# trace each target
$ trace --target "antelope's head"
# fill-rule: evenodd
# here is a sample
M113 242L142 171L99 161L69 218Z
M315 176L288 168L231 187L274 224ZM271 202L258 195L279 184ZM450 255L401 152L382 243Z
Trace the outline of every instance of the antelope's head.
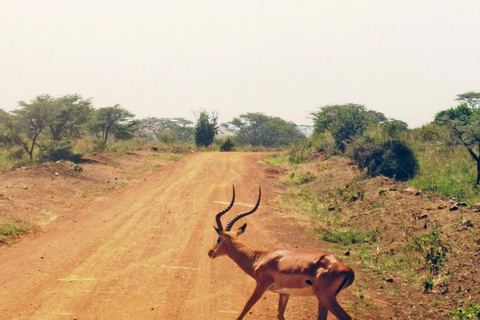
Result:
M221 217L232 208L235 200L235 190L233 186L233 194L231 202L229 206L224 210L220 212L216 215L216 222L217 226L214 228L218 235L216 242L213 246L208 252L209 257L213 259L219 256L227 254L228 251L234 241L237 240L237 237L244 233L247 225L246 223L235 232L231 231L233 224L242 218L251 214L255 212L258 208L260 203L261 197L261 188L259 188L259 195L258 200L255 206L251 211L239 214L232 218L227 224L225 228L222 227Z

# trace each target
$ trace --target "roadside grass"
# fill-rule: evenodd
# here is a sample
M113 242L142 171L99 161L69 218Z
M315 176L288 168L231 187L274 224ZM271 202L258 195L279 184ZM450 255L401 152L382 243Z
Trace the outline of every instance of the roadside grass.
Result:
M288 157L286 154L282 153L277 153L268 158L264 159L264 161L272 165L281 165L287 162L288 161Z
M30 161L22 156L23 154L22 150L18 149L19 150L13 150L9 151L5 149L0 149L0 171L6 171L10 170L15 167L20 167L28 164Z
M476 165L468 152L462 147L448 146L440 146L432 144L428 146L423 146L416 151L419 162L420 171L415 178L410 181L412 185L419 189L431 191L449 197L453 197L472 205L480 202L480 190L475 186L476 176Z
M335 243L341 245L345 247L355 244L373 243L376 242L378 230L363 231L347 230L347 231L335 229L325 228L315 229L321 240L326 242Z
M139 148L145 147L150 144L149 142L139 138L133 138L135 139L126 140L122 140L116 141L113 143L108 144L103 151L112 151L117 153L120 152L131 152Z
M480 319L480 303L478 302L470 302L470 303L456 310L453 315L453 319L466 320L471 320Z
M32 226L31 224L23 222L18 222L20 223L1 223L0 226L0 245L7 245L12 239L21 235L24 234L31 232Z
M361 276L369 280L355 281L352 291L360 300L354 307L362 314L381 306L375 302L381 294L383 299L413 306L414 310L442 317L451 317L466 295L458 288L458 296L463 298L456 298L452 301L446 300L442 295L446 294L453 295L451 283L453 275L458 274L459 268L469 269L464 262L455 263L461 247L450 238L458 229L467 230L473 234L475 229L469 221L460 213L455 215L451 214L448 221L437 220L431 211L415 212L422 209L443 211L432 204L442 200L430 193L425 193L420 196L410 195L405 191L408 185L395 182L384 177L368 178L346 159L337 157L298 164L289 163L286 157L277 156L266 160L267 163L283 166L287 173L281 182L285 191L281 195L280 205L284 212L295 212L291 216L307 217L308 222L304 224L317 234L319 240L329 243L332 251L357 270L361 270ZM395 308L394 312L399 318L410 317L413 311L399 308ZM418 215L428 218L428 223L420 219ZM438 170L433 164L432 169ZM466 231L464 237L468 237Z

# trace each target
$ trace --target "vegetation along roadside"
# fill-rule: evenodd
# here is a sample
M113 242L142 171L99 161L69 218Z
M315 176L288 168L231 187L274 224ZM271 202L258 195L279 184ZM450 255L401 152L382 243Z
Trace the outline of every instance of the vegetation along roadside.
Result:
M480 93L468 92L457 96L458 105L438 113L431 122L419 128L409 129L406 123L354 103L324 106L311 113L313 123L311 131L279 118L257 113L243 114L224 124L217 124L218 114L201 110L195 114L196 123L182 118L150 118L137 120L133 114L119 105L94 110L90 99L84 99L78 95L69 95L56 98L46 95L40 96L29 102L20 102L18 108L12 112L0 111L0 169L3 184L0 193L0 204L4 210L0 222L0 244L6 244L59 214L68 214L58 208L67 206L54 198L39 203L24 201L20 205L37 213L35 219L7 216L14 208L11 201L44 179L75 179L85 184L90 193L103 192L130 183L143 169L141 165L130 167L119 159L133 157L156 157L152 169L190 153L208 150L232 151L281 150L278 156L267 160L287 173L279 183L283 209L301 219L323 241L352 265L362 271L352 289L358 302L355 313L367 316L375 310L390 309L392 317L401 319L430 318L480 319L479 271L480 245L480 194L478 189L480 173L479 129L480 125ZM9 182L18 171L33 177L33 172L42 172L31 184L20 185ZM83 195L67 188L61 192L71 192L74 201L81 201Z

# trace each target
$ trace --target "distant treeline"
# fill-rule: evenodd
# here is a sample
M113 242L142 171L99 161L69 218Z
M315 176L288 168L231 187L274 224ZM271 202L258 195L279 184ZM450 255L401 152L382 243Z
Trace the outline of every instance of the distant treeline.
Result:
M79 156L73 152L74 144L85 139L92 141L92 151L100 151L117 142L134 138L161 143L194 144L198 147L207 147L214 144L222 151L230 151L245 146L270 148L289 147L290 162L302 162L320 153L328 155L340 154L351 158L371 176L383 175L400 180L410 180L418 175L424 178L428 164L440 159L451 159L445 154L460 154L466 162L464 181L469 181L473 163L475 173L474 184L480 184L480 92L468 92L457 96L458 106L440 111L430 123L420 128L409 129L405 122L387 117L383 114L354 103L324 106L311 113L313 124L313 133L306 138L304 126L300 127L294 123L258 112L246 113L234 118L230 122L218 124L218 113L201 110L194 113L196 122L181 118L161 118L153 117L137 120L134 114L118 105L94 109L91 99L85 99L77 94L54 97L47 95L38 96L29 102L21 101L16 109L9 113L0 108L0 161L6 158L27 161L54 161L62 159L76 160ZM442 174L454 177L448 169L443 172L432 173L421 182L431 190L445 193L442 188L450 189L465 182L447 186L444 182L429 183ZM433 151L441 152L441 157L429 158ZM463 189L458 192L460 197L465 193ZM463 160L455 159L456 165Z
M201 110L195 114L196 123L183 118L160 118L154 117L138 120L133 113L118 105L96 109L92 106L92 99L85 99L76 94L57 97L42 94L29 102L20 101L17 109L10 112L0 109L0 147L18 159L26 157L31 161L53 161L61 159L73 159L77 156L72 152L74 140L88 137L94 141L93 151L102 151L110 144L122 140L127 140L137 137L142 139L167 143L195 143L198 147L211 145L219 133L218 114ZM266 147L279 147L299 142L305 137L294 123L260 113L243 114L229 122L221 125L235 145L246 145Z

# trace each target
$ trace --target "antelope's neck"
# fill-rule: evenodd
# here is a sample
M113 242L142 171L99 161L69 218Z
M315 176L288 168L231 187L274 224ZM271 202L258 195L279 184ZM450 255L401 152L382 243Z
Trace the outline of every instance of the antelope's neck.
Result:
M233 243L233 247L229 251L227 254L242 270L252 277L254 277L255 267L256 262L265 254L267 253L266 251L256 250L249 247L243 243L237 240Z

